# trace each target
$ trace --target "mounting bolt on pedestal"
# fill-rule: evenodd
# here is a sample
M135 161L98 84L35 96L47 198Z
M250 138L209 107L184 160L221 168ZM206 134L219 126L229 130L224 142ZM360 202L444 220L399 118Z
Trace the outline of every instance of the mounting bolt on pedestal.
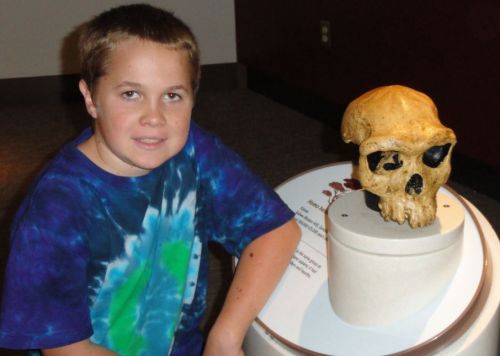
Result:
M320 42L322 46L327 48L331 48L331 26L330 21L325 20L321 20L320 23Z

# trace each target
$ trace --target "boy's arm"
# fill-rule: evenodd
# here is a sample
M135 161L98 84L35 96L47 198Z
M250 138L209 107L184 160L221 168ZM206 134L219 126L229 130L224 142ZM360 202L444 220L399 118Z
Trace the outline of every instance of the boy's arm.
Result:
M117 354L105 348L100 346L93 343L88 339L87 339L72 344L60 347L42 350L43 356L65 356L69 355L74 356L116 356Z
M259 237L246 247L240 259L223 307L216 321L209 334L204 354L206 356L230 356L243 354L241 348L245 334L250 325L267 301L286 269L300 239L300 230L294 218L281 226Z

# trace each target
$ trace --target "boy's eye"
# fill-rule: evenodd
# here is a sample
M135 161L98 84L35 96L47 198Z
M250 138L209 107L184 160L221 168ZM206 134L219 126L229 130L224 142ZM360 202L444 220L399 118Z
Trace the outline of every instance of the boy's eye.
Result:
M179 94L175 93L167 93L165 96L168 101L178 101L182 98L181 97Z
M126 99L132 99L137 98L139 94L135 91L126 91L122 93L122 96Z

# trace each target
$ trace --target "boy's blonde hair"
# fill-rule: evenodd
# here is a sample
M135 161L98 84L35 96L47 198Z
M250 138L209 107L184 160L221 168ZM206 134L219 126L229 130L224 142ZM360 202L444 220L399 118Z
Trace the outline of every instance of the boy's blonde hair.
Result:
M157 42L175 50L185 50L190 61L191 82L193 93L197 91L199 85L200 71L200 56L197 42L189 27L170 12L144 4L135 4L113 8L97 16L83 26L79 41L79 52L82 78L92 93L99 78L106 74L106 69L111 52L120 41L132 38L137 38Z

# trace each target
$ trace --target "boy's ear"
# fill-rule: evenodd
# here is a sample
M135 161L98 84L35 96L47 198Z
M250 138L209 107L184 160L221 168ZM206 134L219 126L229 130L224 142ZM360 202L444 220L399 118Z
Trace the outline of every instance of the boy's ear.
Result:
M80 91L84 98L86 108L89 114L95 119L97 119L97 110L92 97L90 89L89 89L87 84L82 78L79 82L79 87Z

